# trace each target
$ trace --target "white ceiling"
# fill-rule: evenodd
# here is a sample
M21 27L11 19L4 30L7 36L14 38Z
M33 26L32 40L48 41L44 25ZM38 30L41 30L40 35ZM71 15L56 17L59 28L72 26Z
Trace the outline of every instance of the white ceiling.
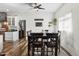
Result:
M12 14L10 13L22 14L28 12L35 12L37 10L35 10L31 7L27 4L29 3L0 3L0 12L7 12L9 15L9 13ZM38 13L39 11L44 12L53 12L53 13L63 4L61 3L40 3L43 5L41 7L45 8L45 10L39 10Z

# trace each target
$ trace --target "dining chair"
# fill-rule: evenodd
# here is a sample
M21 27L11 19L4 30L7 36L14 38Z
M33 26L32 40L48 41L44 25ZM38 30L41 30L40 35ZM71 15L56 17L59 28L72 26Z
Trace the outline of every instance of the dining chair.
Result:
M61 35L61 33L62 32L58 31L58 49L60 53L61 43L61 37L60 39Z
M47 47L47 54L46 54L48 57L49 53L53 53L51 54L53 55L57 54L55 52L55 46L57 49L58 45L57 47L58 44L55 43L57 43L56 39L57 40L56 38L58 37L58 33L48 33L46 34L49 39L46 39L49 41L45 42L45 44ZM48 50L51 49L51 51Z
M42 39L43 33L38 33L34 34L36 33L31 33L32 39L33 40L32 45L32 55L35 55L40 56L41 55L42 57L43 53L42 54L43 47L43 40Z

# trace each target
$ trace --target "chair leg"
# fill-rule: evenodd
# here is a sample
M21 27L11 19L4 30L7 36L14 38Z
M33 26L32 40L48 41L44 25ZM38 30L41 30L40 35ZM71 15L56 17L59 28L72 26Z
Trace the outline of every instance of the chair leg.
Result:
M47 48L47 57L48 55L48 46Z
M43 57L44 55L44 47L42 47L42 51L41 52Z
M32 56L34 56L34 55L35 50L33 46L32 51Z
M60 42L59 44L59 53L60 51Z
M42 47L41 49L41 57L42 55Z
M53 47L52 49L52 56L53 54Z
M37 56L38 54L38 47L37 49Z
M60 42L59 40L58 47L58 52L60 52Z

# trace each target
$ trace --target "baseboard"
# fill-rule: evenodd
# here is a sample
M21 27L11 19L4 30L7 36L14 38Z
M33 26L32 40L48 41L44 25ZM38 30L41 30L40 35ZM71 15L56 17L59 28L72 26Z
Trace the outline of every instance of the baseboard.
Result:
M62 49L70 56L72 56L70 52L65 49L65 48L61 46L61 50Z
M5 42L12 42L12 40L5 40Z
M11 40L5 40L5 42L18 42L18 40L15 41Z

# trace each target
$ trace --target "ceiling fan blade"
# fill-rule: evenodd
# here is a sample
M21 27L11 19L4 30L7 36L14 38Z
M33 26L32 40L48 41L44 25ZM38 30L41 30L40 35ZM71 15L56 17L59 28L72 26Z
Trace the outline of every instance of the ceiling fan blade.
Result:
M37 5L33 8L40 8L41 4L39 5Z
M37 9L39 7L35 6L34 9Z
M37 6L37 3L28 3L28 5L32 7Z
M45 8L38 8L41 9L45 10Z
M36 5L37 7L37 3L33 3Z
M38 7L42 6L43 5L39 4Z
M27 4L35 9L41 9L45 10L46 9L41 7L42 5L41 4L33 3L29 3Z

